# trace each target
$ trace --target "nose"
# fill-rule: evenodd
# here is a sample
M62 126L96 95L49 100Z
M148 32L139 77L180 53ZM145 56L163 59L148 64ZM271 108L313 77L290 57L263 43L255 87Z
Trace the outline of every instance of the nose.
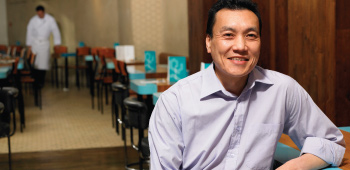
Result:
M246 51L247 49L246 42L244 36L236 36L234 40L233 41L232 50L235 51L239 52Z

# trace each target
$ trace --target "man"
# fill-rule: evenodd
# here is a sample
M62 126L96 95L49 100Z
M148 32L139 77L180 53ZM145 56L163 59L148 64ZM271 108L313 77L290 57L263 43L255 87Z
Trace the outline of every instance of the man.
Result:
M31 18L27 27L27 31L26 46L32 47L32 51L37 55L35 60L34 67L36 70L34 74L39 86L43 86L45 78L46 71L50 69L50 46L49 37L52 32L54 39L54 45L60 45L61 43L60 31L54 18L50 15L46 13L43 6L39 5L36 8L37 15Z
M213 62L207 69L179 81L161 95L151 116L149 130L149 137L152 169L216 169L220 170L237 169L271 169L276 145L282 133L288 134L301 150L301 156L282 165L279 169L319 169L330 164L336 166L340 165L345 151L345 143L342 134L328 118L321 111L302 87L293 79L283 74L256 66L260 53L261 18L256 5L249 0L220 0L210 9L208 19L206 43L207 52L212 54Z

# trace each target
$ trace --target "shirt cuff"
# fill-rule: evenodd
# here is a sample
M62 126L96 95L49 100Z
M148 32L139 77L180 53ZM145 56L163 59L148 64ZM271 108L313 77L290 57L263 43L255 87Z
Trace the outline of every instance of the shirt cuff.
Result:
M330 141L326 139L315 137L308 137L306 139L300 155L301 155L305 153L309 153L314 155L320 158L329 164L333 166L338 166L341 164L345 151L345 147L342 146L334 142Z

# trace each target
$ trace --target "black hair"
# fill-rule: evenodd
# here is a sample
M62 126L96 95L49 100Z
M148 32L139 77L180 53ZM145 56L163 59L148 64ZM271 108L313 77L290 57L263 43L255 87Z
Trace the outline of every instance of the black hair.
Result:
M41 5L40 5L36 7L36 11L45 11L45 8Z
M259 23L259 34L261 35L262 24L260 14L258 10L257 4L253 2L250 0L218 0L211 8L209 11L208 15L208 19L206 33L208 35L211 37L213 36L213 32L212 32L215 21L215 19L216 13L222 9L241 10L242 10L246 9L251 11L258 17Z

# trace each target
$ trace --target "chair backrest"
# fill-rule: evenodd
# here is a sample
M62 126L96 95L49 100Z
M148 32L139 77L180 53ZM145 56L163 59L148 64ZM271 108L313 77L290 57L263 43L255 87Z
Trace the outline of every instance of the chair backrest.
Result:
M112 60L115 67L115 71L117 74L121 74L121 71L119 67L118 62L116 58L113 58Z
M120 81L125 84L129 84L129 75L127 70L126 65L124 61L117 60L119 68L121 73L120 76L121 74L120 79Z
M138 101L134 98L133 97L129 97L124 100L124 104L126 109L126 113L128 116L129 126L136 128L143 129L147 129L149 124L149 120L150 116L148 114L146 103Z
M11 48L10 55L12 55L12 57L19 56L23 47L18 45L13 45L9 48Z
M82 57L86 55L90 55L90 47L78 47L76 50L76 56L78 57Z
M54 53L59 55L63 53L67 53L67 47L62 45L58 45L60 46L54 46Z
M19 58L20 56L20 58L24 58L26 50L26 48L22 48L20 54Z
M0 53L2 54L6 54L7 52L7 46L5 45L0 45Z
M15 63L14 61L13 67L12 74L15 74L13 75L17 74L18 70L18 64L20 59L21 58L17 57L15 59Z
M107 58L115 58L115 49L111 48L107 48L105 49L104 50L104 57Z

